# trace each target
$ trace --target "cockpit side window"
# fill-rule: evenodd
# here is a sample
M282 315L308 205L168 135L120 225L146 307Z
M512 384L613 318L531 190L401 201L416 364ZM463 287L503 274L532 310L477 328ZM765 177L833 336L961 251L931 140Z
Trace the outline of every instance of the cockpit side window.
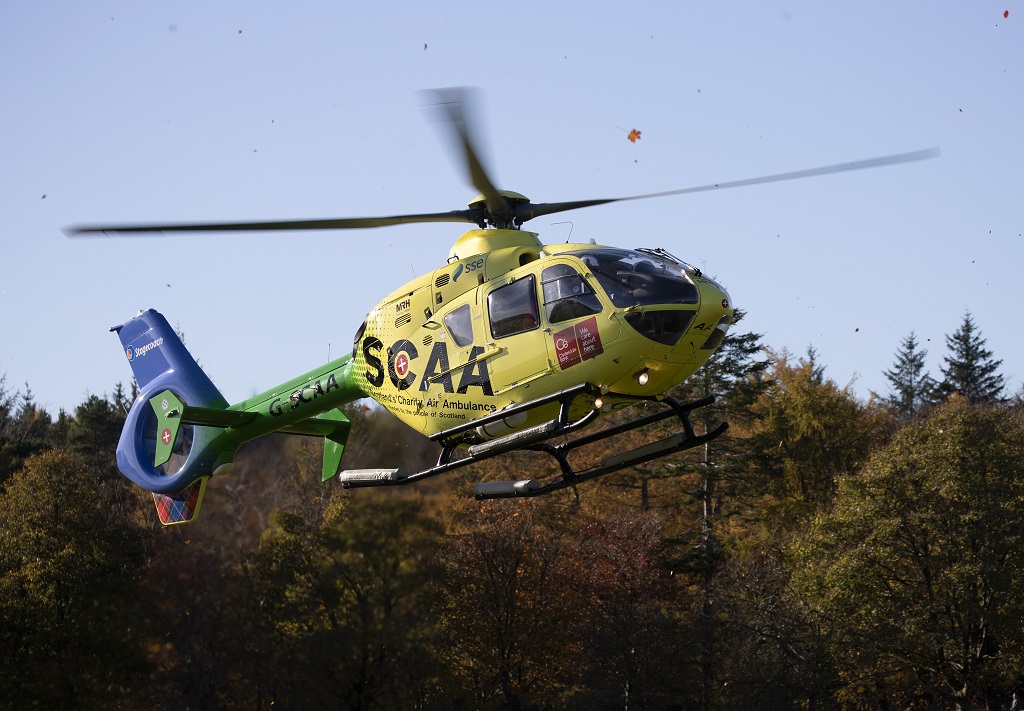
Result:
M653 254L613 249L601 249L577 253L594 275L617 309L635 306L679 304L697 304L699 299L697 288L679 265Z
M460 347L465 347L471 344L473 340L472 327L472 318L469 304L460 307L445 315L443 319L446 327L456 345Z
M599 313L602 309L600 301L583 277L571 266L564 264L557 264L544 269L541 278L545 310L548 322L553 324Z
M539 327L539 313L534 275L530 275L494 290L487 297L491 334L495 339L532 330Z

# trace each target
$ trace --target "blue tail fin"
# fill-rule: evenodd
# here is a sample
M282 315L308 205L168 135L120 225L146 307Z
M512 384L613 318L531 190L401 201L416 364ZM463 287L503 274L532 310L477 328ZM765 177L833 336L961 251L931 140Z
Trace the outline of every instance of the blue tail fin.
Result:
M153 381L172 372L189 381L204 402L193 402L189 404L213 407L227 407L227 403L187 350L174 330L161 314L151 309L140 313L128 322L110 329L117 332L140 389L145 390Z
M206 480L220 466L231 462L234 452L219 449L211 444L222 429L181 423L181 412L187 406L224 410L229 405L212 382L189 353L167 320L155 310L147 310L112 330L117 332L125 354L131 365L140 389L123 429L117 451L118 467L128 478L154 494L164 524L191 521L198 512Z

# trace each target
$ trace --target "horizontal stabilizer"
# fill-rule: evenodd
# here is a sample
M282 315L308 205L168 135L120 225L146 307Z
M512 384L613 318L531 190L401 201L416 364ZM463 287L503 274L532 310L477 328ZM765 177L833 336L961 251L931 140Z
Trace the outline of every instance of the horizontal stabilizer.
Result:
M258 416L256 412L250 412L186 406L181 414L182 422L191 424L223 428L243 426L251 422Z

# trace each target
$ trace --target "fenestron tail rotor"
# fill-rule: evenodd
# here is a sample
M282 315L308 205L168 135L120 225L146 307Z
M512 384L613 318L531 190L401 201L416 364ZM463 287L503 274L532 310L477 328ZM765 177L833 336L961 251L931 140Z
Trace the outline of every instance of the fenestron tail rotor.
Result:
M75 225L64 229L67 236L128 235L168 232L190 232L364 229L404 224L449 222L475 224L482 228L514 229L538 217L609 203L665 197L799 179L914 162L939 157L940 149L933 148L739 180L720 182L661 192L611 198L533 204L526 196L497 188L482 161L473 114L473 92L463 88L449 88L426 93L464 162L469 181L481 194L468 208L446 212L368 217L208 223L168 223L105 225Z

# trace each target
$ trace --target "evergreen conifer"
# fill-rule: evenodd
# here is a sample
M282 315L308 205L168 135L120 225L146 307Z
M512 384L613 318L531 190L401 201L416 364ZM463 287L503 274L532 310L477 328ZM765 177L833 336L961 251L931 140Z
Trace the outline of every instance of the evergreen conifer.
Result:
M944 378L940 386L940 393L947 397L957 393L971 402L992 404L1004 402L1003 392L1005 385L1005 378L998 372L1003 360L994 360L992 351L985 348L986 342L977 328L969 311L966 311L960 328L951 336L947 336L946 340L950 353L944 358L947 368L940 368Z

